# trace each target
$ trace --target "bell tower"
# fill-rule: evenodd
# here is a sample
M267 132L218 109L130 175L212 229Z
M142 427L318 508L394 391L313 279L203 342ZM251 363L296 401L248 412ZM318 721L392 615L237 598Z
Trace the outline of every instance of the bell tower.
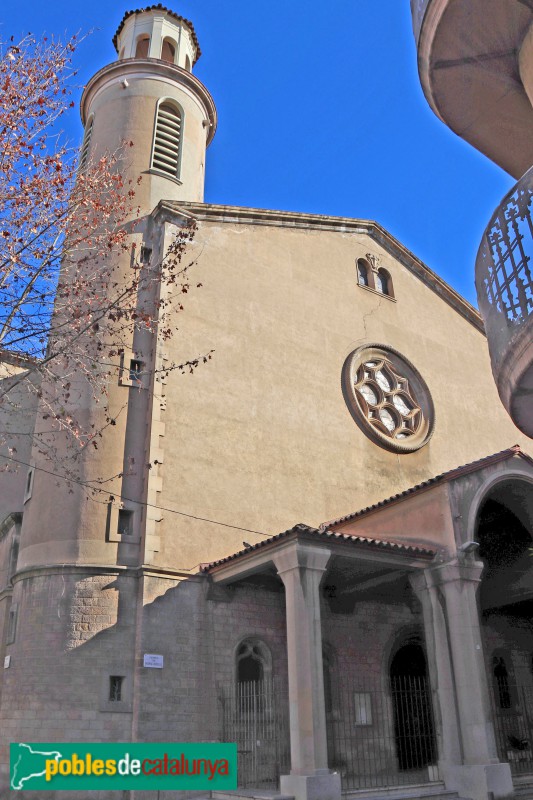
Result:
M120 58L99 70L86 86L81 99L81 116L85 129L80 156L80 168L102 156L120 151L124 142L134 144L120 155L120 169L126 185L130 180L135 188L135 204L140 210L122 224L127 232L127 247L113 255L113 282L129 282L133 260L139 259L147 271L163 260L166 246L163 231L155 227L152 213L161 201L203 201L205 153L216 129L216 110L211 95L191 71L201 52L192 23L159 4L125 14L112 41ZM51 490L51 478L41 452L34 453L36 468L32 502L25 509L18 568L70 563L107 566L120 562L131 567L145 561L143 545L147 522L143 504L147 501L147 484L154 473L147 470L151 449L150 438L157 407L155 373L158 352L157 335L153 330L133 325L121 330L109 364L99 365L107 403L107 413L91 385L75 373L67 405L86 430L102 431L101 445L94 449L89 446L76 456L76 469L79 479L53 508L46 500ZM121 507L121 520L104 505L84 500L83 483L99 486L102 476L115 476L106 488L130 502L130 508ZM146 280L136 299L137 307L156 309L161 288L157 279ZM70 457L62 438L54 430L49 434L60 461ZM42 393L49 391L45 380Z
M117 364L95 363L105 390L107 412L84 376L74 370L66 410L71 408L86 430L103 431L97 448L87 447L77 452L73 484L57 481L40 447L33 447L31 487L25 500L13 593L9 659L3 675L0 721L5 743L0 743L0 795L8 785L8 741L22 741L37 722L42 741L60 741L69 734L57 725L57 709L63 707L81 734L85 719L93 719L92 737L125 742L136 737L139 673L138 643L145 592L146 541L160 514L150 506L148 484L158 480L147 464L162 426L157 416L162 400L155 393L154 365L159 352L156 332L130 324L123 333L124 349L116 351ZM124 142L134 144L121 155L120 168L125 183L132 181L139 213L126 220L127 247L112 256L113 281L128 280L136 257L146 271L164 256L164 226L157 226L152 213L160 201L203 202L205 154L216 128L216 109L210 93L191 72L201 52L192 23L163 6L156 5L125 13L113 40L119 58L97 72L86 86L81 99L81 118L85 130L80 156L81 169L91 161L121 150ZM35 427L54 445L56 470L71 457L60 431L45 419L43 399ZM136 304L157 303L161 287L156 279L137 294ZM108 477L106 497L89 489L100 484L102 476ZM53 396L54 383L43 379L41 397ZM28 686L36 688L29 703ZM59 493L54 503L49 500L55 489Z
M96 73L86 87L81 100L81 116L85 131L82 159L95 157L104 152L113 152L125 141L134 145L128 155L127 178L142 179L135 197L143 212L149 213L161 199L202 202L204 192L205 152L214 135L216 127L216 110L212 97L200 81L191 72L201 53L197 37L191 22L159 4L125 14L112 41L119 58Z

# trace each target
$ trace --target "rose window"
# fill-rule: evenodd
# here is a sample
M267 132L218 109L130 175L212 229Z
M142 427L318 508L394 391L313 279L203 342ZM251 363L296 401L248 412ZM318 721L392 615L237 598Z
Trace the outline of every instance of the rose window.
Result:
M422 413L413 391L407 379L398 372L390 361L386 360L364 362L357 370L357 381L353 387L358 395L363 410L369 422L384 434L398 440L405 439L413 435L417 431L422 419Z
M344 384L346 397L353 416L366 433L378 443L390 449L406 452L418 449L429 440L433 427L433 407L427 386L415 368L395 350L378 345L360 348L349 357L345 365Z

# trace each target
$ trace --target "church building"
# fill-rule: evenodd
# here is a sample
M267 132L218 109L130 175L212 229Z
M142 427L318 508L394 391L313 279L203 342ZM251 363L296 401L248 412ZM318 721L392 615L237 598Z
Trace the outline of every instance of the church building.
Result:
M81 161L114 151L122 140L133 141L125 176L140 183L136 197L141 209L127 235L147 265L160 263L175 237L192 219L197 227L190 249L201 289L189 296L176 338L136 331L106 389L117 423L104 429L102 445L80 457L83 484L56 481L44 456L19 431L18 458L30 468L0 478L0 798L9 797L9 742L238 742L238 788L233 797L335 800L345 797L492 800L511 797L533 798L533 445L521 416L518 429L500 399L480 313L385 229L374 221L204 203L205 154L218 126L215 102L193 71L201 49L192 23L160 4L125 13L113 39L117 58L92 76L80 99L84 134ZM73 381L73 397L87 420L101 426L101 410L82 381ZM99 800L170 800L187 794L156 791L98 793ZM119 502L97 502L85 488L104 476L118 476L107 487ZM165 367L214 350L213 357L189 376ZM411 3L423 20L421 43L443 1ZM28 431L43 424L39 405L23 415ZM42 800L73 800L81 794L50 790ZM526 18L533 22L532 4L508 1ZM530 26L527 69L532 76L533 37ZM5 354L0 379L9 373L9 354ZM129 269L127 252L116 269Z

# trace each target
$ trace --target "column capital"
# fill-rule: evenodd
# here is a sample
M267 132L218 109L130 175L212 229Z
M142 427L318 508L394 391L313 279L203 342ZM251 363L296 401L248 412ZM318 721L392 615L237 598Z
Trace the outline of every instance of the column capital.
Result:
M278 573L283 580L283 574L294 570L298 570L302 569L311 570L323 573L326 569L332 552L327 548L316 545L296 541L291 543L273 555L273 561Z
M410 575L409 578L411 585L416 594L434 587L437 587L456 582L470 582L476 584L480 583L484 566L483 562L471 560L455 558L447 562L431 565Z
M426 613L427 625L432 627L428 634L433 635L435 648L442 652L441 664L447 680L451 676L443 657L448 648L453 678L450 695L454 695L461 753L459 763L452 766L453 747L448 747L447 768L470 769L474 766L497 764L495 741L490 709L490 701L476 593L480 583L484 564L475 560L473 553L459 553L456 557L444 563L437 563L422 570L411 578L411 584L421 601ZM453 725L448 728L453 733Z

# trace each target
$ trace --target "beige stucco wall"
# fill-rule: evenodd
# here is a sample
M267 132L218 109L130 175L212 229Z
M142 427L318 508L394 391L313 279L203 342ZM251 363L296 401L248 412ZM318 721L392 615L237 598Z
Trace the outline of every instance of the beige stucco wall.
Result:
M208 121L210 113L199 92L207 93L200 83L188 72L160 62L133 60L128 62L117 62L98 73L87 88L82 103L82 114L85 122L94 114L94 125L91 138L90 158L98 158L104 153L114 153L125 142L133 142L133 147L125 149L122 170L126 177L132 179L135 192L135 205L141 206L141 215L149 213L162 197L180 200L203 200L206 141L210 134ZM181 149L181 165L178 181L150 171L157 103L161 98L175 101L182 110ZM141 176L141 183L137 185L137 179Z
M272 535L302 520L312 525L356 510L455 466L520 442L527 444L505 414L495 391L484 335L411 272L366 235L323 230L301 230L283 226L203 221L192 250L199 258L193 277L204 285L186 298L186 309L179 319L179 333L168 346L170 360L182 360L215 348L214 358L191 375L171 374L166 391L164 457L159 505ZM435 433L429 444L414 454L398 455L373 444L353 422L341 392L341 369L351 350L367 341L393 346L414 363L428 384L436 409ZM228 554L261 537L164 512L157 563L187 567ZM392 275L396 302L357 286L355 262L369 252L376 254Z
M10 364L0 363L0 389L3 395L12 378L18 380L15 373L24 374L24 379L5 394L0 405L0 525L10 513L23 511L24 497L28 467L31 457L37 400L36 390L39 380L38 374L31 376ZM2 562L0 557L0 571L2 568Z

